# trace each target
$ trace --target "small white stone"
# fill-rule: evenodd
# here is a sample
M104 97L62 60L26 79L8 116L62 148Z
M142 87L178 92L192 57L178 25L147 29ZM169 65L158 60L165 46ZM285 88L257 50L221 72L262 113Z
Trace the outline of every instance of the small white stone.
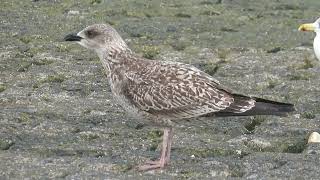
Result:
M238 17L239 22L240 21L244 21L245 22L250 20L250 17L246 16L242 16Z
M266 148L271 147L271 143L269 141L262 138L258 138L256 139L251 139L253 140L249 141L249 145L250 144L261 149L265 149Z
M81 13L79 11L71 10L68 12L68 15L79 15Z
M240 150L236 150L236 153L239 155L241 155L242 151Z
M294 114L295 119L296 118L300 118L300 114Z
M102 111L96 111L94 110L90 112L90 115L94 115L101 116L107 115L107 113Z
M312 132L309 137L308 139L308 143L320 143L320 134L317 132Z
M191 158L195 158L195 155L191 155Z

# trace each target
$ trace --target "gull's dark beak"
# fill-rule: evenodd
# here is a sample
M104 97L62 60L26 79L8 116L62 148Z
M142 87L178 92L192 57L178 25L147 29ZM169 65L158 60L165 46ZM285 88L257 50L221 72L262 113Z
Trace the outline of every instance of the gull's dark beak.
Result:
M78 36L75 34L69 34L63 38L65 39L63 40L68 41L81 41L82 37Z

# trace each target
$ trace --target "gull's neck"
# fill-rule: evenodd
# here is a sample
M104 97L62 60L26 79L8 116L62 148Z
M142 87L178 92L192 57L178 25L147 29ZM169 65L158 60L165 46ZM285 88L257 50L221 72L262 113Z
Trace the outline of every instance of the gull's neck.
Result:
M124 42L123 44L122 44L115 46L109 46L103 49L96 50L97 53L105 69L106 69L110 72L117 67L125 65L131 58L128 57L131 56L132 56L132 52Z

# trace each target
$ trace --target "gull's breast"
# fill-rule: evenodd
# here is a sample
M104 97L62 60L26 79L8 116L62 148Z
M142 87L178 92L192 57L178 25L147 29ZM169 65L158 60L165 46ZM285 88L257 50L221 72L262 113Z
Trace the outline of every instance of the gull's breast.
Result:
M317 34L314 40L313 45L315 54L318 60L320 60L320 35Z

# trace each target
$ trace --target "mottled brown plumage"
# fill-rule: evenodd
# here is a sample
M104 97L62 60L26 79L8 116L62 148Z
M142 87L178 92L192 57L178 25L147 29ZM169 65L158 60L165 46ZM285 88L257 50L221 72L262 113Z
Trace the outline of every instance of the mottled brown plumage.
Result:
M281 115L294 110L293 105L271 101L234 94L219 84L219 82L209 75L190 65L176 62L149 60L138 56L131 51L116 31L110 25L102 24L97 24L88 27L81 31L76 35L70 35L66 36L65 40L70 41L76 41L83 46L96 51L104 67L108 72L109 81L113 95L119 104L123 107L131 114L136 117L144 118L155 124L165 127L161 158L155 162L150 162L146 165L139 167L143 170L161 168L169 162L172 137L172 133L171 122L180 120L181 119L212 115L223 116L246 115Z

